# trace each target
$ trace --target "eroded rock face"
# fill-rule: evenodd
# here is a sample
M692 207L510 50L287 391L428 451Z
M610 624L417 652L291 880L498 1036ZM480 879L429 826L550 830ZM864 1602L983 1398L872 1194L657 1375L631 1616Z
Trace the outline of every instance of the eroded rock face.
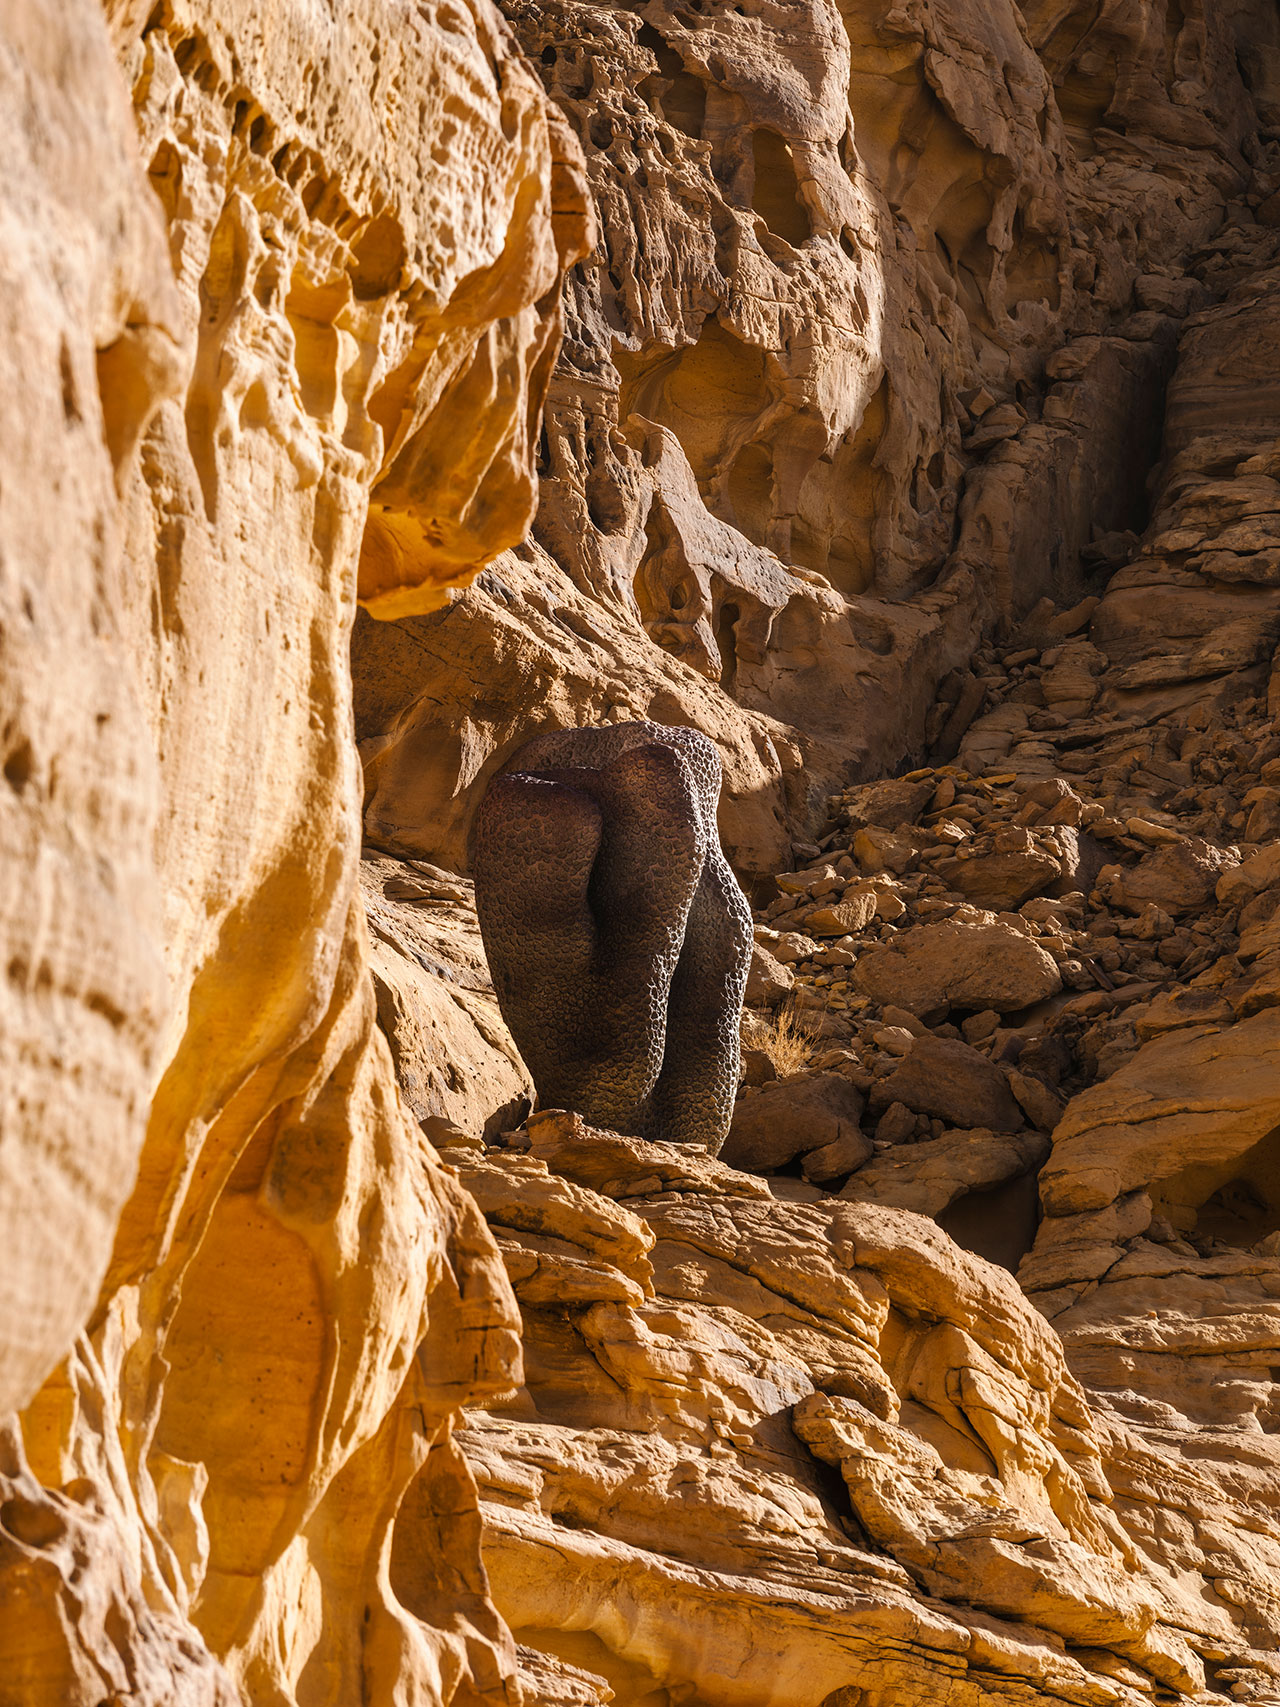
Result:
M0 1693L25 1701L241 1702L503 1695L516 1663L465 1529L472 1481L448 1434L458 1404L509 1383L519 1359L515 1304L475 1204L438 1165L398 1093L368 969L368 932L357 890L361 785L351 732L348 644L357 595L377 609L424 609L522 533L532 507L536 419L559 322L558 283L585 230L575 150L497 13L483 3L411 19L398 7L210 4L9 7L0 28L6 150L5 431L0 457L4 921L0 1395L24 1409L0 1455Z
M1176 1446L1152 1443L1118 1420L1098 1421L1053 1332L1005 1273L964 1253L922 1217L867 1204L776 1202L749 1176L548 1115L528 1128L529 1151L484 1167L449 1151L479 1190L525 1304L526 1385L511 1404L473 1412L463 1438L485 1499L485 1555L496 1600L532 1646L598 1679L596 1701L694 1689L711 1704L858 1699L886 1707L933 1685L974 1704L992 1691L1030 1702L1078 1695L1132 1707L1154 1687L1192 1699L1203 1689L1204 1653L1234 1644L1229 1618L1129 1515L1124 1495L1136 1475L1176 1476ZM1249 1546L1241 1527L1222 1546Z
M753 7L449 4L76 0L8 10L0 27L5 435L0 443L0 938L0 1392L23 1413L1 1431L0 1688L22 1701L249 1704L697 1702L776 1707L1274 1701L1278 1691L1276 1013L1280 993L1276 367L1280 29L1272 7L769 0ZM532 1087L486 976L463 849L476 803L529 734L641 720L702 731L722 756L721 837L776 962L746 1023L753 1069L736 1109L760 1140L749 1171L527 1108Z
M162 223L148 199L133 143L131 114L110 59L104 26L93 5L83 3L54 18L14 18L2 64L5 147L16 191L0 203L7 266L1 334L4 352L4 477L0 492L5 567L0 574L0 720L3 779L0 856L6 876L5 975L0 984L0 1068L6 1111L0 1146L0 1306L0 1411L25 1403L79 1329L98 1290L130 1179L161 1039L166 998L160 888L149 856L157 809L157 768L133 678L121 607L127 575L115 478L126 472L136 435L176 384L178 304L166 271ZM116 359L129 369L128 387L111 380ZM32 496L52 490L62 495L57 506Z
M739 1072L739 1022L751 953L748 906L719 845L715 819L721 768L713 743L695 731L626 723L538 737L521 749L489 788L475 820L473 849L478 917L500 1004L545 1107L570 1109L597 1123L660 1141L702 1144L715 1154L728 1131Z
M1051 596L1068 607L1090 590L1097 541L1129 538L1146 524L1145 477L1159 449L1161 399L1180 325L1211 288L1187 269L1232 202L1244 244L1272 180L1255 133L1274 111L1275 16L1261 3L1192 23L1140 6L1127 26L1011 4L879 7L779 0L752 14L561 1L508 7L515 29L583 146L600 222L597 246L566 288L566 341L552 381L535 537L447 610L396 632L366 625L358 638L358 721L370 786L369 829L381 844L449 863L480 792L527 730L616 716L688 723L712 734L727 757L726 846L740 871L772 872L825 793L971 721L969 661L982 624ZM1056 691L1093 694L1092 659L1080 655ZM445 819L417 809L428 770Z

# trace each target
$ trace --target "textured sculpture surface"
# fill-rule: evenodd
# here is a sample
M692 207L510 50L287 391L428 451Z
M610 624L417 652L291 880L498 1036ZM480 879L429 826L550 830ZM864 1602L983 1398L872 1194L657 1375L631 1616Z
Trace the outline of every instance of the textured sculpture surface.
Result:
M569 1108L603 1125L658 1140L721 1147L731 1118L738 1068L738 1021L752 944L748 906L720 848L715 816L722 776L714 744L696 731L639 722L547 733L522 746L490 786L476 819L473 848L479 920L502 1011L531 1072L544 1106Z

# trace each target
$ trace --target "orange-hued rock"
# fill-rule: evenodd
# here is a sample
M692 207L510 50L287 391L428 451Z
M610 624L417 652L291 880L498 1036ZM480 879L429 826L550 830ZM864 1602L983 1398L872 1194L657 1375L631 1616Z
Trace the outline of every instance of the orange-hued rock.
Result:
M529 1645L594 1674L626 1700L646 1690L691 1691L714 1707L778 1700L819 1703L848 1693L881 1707L933 1686L976 1704L992 1686L1015 1701L1073 1697L1134 1705L1151 1684L1191 1700L1205 1687L1202 1656L1234 1638L1202 1572L1164 1558L1158 1538L1114 1488L1144 1474L1190 1489L1172 1443L1152 1444L1115 1416L1098 1417L1069 1369L1061 1342L1006 1273L963 1252L923 1217L867 1204L761 1200L751 1178L715 1163L716 1178L655 1179L649 1146L565 1125L551 1115L528 1134L554 1171L564 1161L578 1176L578 1223L559 1221L564 1248L608 1281L598 1236L614 1197L652 1234L653 1297L623 1302L580 1294L532 1299L525 1311L526 1385L512 1402L471 1412L462 1440L481 1484L486 1557L495 1600ZM486 1213L498 1228L528 1227L525 1164L486 1185ZM1243 1560L1254 1543L1252 1521L1219 1505L1191 1523L1221 1523L1221 1557ZM817 1466L835 1465L847 1491L839 1497ZM526 1231L529 1262L545 1241Z
M1100 1209L1138 1187L1157 1186L1189 1169L1214 1170L1237 1161L1261 1143L1280 1123L1280 1010L1271 1007L1226 1028L1193 1026L1169 1032L1146 1043L1133 1059L1105 1082L1076 1098L1056 1130L1054 1154L1043 1175L1043 1200L1053 1215Z
M1024 1008L1053 994L1062 985L1058 969L1045 949L1017 929L986 915L987 923L943 923L919 926L891 937L886 947L873 949L859 960L855 974L858 990L884 1004L896 1005L920 1016L952 1007L1008 1011Z
M163 229L134 150L131 117L98 10L86 0L48 16L17 7L6 20L0 112L11 187L0 200L6 281L1 311L3 477L0 483L0 861L5 877L0 923L4 973L0 983L0 1411L23 1404L65 1352L93 1306L134 1168L165 1019L162 896L150 855L159 802L156 763L138 693L122 605L128 578L116 481L128 476L133 439L178 381L178 304L165 264ZM117 360L129 368L127 385L111 377Z
M916 1707L1138 1707L1280 1701L1280 1165L1280 866L1280 78L1275 7L1033 0L753 0L750 6L557 0L14 0L0 7L0 878L0 1707ZM722 754L721 839L756 904L761 953L735 1167L538 1110L485 967L465 861L473 806L514 749L540 730L645 718L703 729Z
M526 730L616 715L695 723L723 744L733 789L752 793L754 835L724 825L754 875L766 871L767 831L801 834L818 795L937 741L965 700L964 670L981 626L1004 611L1021 618L1045 594L1070 607L1082 598L1096 538L1126 538L1145 521L1144 479L1159 449L1160 401L1180 323L1208 294L1186 268L1249 170L1240 149L1268 102L1272 19L1261 5L1184 30L1144 5L1129 25L1012 4L882 8L854 0L834 12L813 0L774 0L750 17L730 9L694 22L664 3L644 18L579 0L512 14L521 40L583 144L599 219L597 247L566 291L568 336L551 385L537 522L518 566L395 635L366 628L356 656L357 712L371 787L369 833L432 858L458 858L417 807L428 771L446 800L449 845L475 794ZM1079 639L1051 688L1069 710L1107 660ZM980 703L959 718L953 755ZM764 775L748 780L744 748Z
M23 1702L345 1700L502 1698L515 1688L514 1644L484 1595L471 1476L449 1437L456 1408L519 1379L518 1316L499 1252L472 1199L439 1164L399 1092L378 1013L359 878L360 780L351 728L348 646L357 597L376 610L427 609L525 531L533 506L535 430L559 323L558 288L589 227L578 150L487 0L431 18L391 5L180 4L9 8L0 27L8 176L0 204L8 265L4 337L9 421L0 458L3 537L5 967L0 1396L26 1409L0 1464L0 1604L0 1694ZM509 1100L524 1082L497 1029L459 1066ZM429 1083L423 1113L464 1112Z

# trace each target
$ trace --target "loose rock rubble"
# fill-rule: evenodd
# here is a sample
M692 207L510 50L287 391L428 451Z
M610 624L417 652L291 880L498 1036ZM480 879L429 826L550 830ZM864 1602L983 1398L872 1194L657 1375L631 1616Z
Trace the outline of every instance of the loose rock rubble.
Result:
M955 763L919 767L892 781L855 786L830 799L828 825L813 845L798 844L796 869L778 875L776 897L756 913L760 967L785 963L789 980L757 974L744 1018L744 1041L766 1053L780 1003L794 1004L798 1027L812 1042L811 1062L774 1083L742 1086L734 1131L745 1130L761 1100L801 1099L814 1079L839 1074L866 1098L862 1129L872 1148L842 1182L794 1157L795 1189L871 1195L858 1178L892 1180L892 1202L932 1213L966 1191L991 1191L1041 1159L1067 1101L1125 1067L1144 1041L1169 1031L1244 1018L1280 1000L1280 856L1269 842L1272 791L1280 801L1280 735L1264 694L1243 694L1232 704L1133 716L1111 706L1058 710L1087 642L1033 643L1034 620L1027 634L976 656L986 707L969 728ZM1029 1142L990 1149L992 1132L1027 1133ZM919 1150L888 1165L879 1159L905 1145ZM955 1169L950 1194L937 1183L943 1165ZM983 1162L968 1157L983 1141L990 1152Z

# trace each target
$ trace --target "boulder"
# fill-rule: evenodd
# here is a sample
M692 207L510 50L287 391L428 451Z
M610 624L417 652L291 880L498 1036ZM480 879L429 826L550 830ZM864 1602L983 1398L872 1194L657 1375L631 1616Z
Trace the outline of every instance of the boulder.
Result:
M915 1136L916 1120L914 1113L903 1103L893 1101L880 1117L875 1130L875 1138L879 1143L891 1145L903 1144Z
M1054 856L1034 847L1020 850L981 852L967 859L954 858L941 861L936 868L938 876L952 890L977 905L995 911L1012 911L1056 881L1062 874L1063 866Z
M1007 1081L1012 1093L1032 1124L1038 1128L1051 1133L1061 1118L1065 1107L1063 1100L1041 1079L1032 1073L1010 1067L1007 1071Z
M840 937L864 930L876 915L878 898L875 889L867 887L850 889L841 901L819 908L805 916L804 923L806 931L815 937Z
M1136 915L1152 902L1174 916L1196 912L1210 904L1223 873L1236 863L1229 853L1194 835L1164 846L1143 856L1134 866L1123 868L1111 878L1106 890L1110 903Z
M1280 842L1256 853L1240 864L1228 869L1218 878L1215 888L1216 900L1225 905L1237 905L1245 902L1280 883Z
M780 892L792 896L807 896L820 888L824 894L839 886L839 880L833 867L828 864L821 867L798 872L781 873L776 876L775 881Z
M1194 1210L1207 1194L1204 1182L1248 1172L1248 1159L1280 1126L1280 1009L1269 1008L1231 1026L1193 1025L1154 1037L1103 1083L1097 1083L1073 1098L1055 1134L1053 1154L1041 1179L1046 1214L1060 1216L1101 1209L1126 1193L1176 1181L1165 1189Z
M1099 874L1112 856L1098 839L1086 831L1067 824L1053 825L1052 833L1047 839L1048 849L1055 854L1061 867L1061 876L1051 888L1052 895L1061 896L1075 892L1089 893L1096 883Z
M856 990L885 1006L893 1005L919 1016L945 1011L950 1006L1010 1012L1025 1007L1059 991L1062 980L1052 955L1016 928L1002 923L966 924L949 920L908 929L892 942L863 953L852 973Z
M790 992L795 984L795 974L760 943L754 943L749 967L744 999L747 1006L774 1006Z
M863 872L872 875L888 871L900 876L918 863L919 844L915 837L902 833L875 827L857 830L852 840L852 852Z
M750 1086L759 1086L777 1079L778 1074L771 1058L765 1050L758 1048L743 1048L741 1055L742 1078L744 1083Z
M758 1172L781 1167L796 1157L823 1148L860 1131L859 1124L864 1106L862 1094L842 1075L830 1071L802 1079L783 1080L764 1086L759 1092L739 1102L720 1160L731 1167Z
M775 959L785 965L790 965L813 957L818 952L818 944L810 938L797 932L785 932L778 935L777 939L769 944L769 950Z
M823 1185L845 1178L869 1160L874 1155L874 1144L858 1129L848 1126L839 1138L805 1155L802 1164L803 1177L813 1183Z
M1099 691L1096 679L1106 667L1107 659L1104 653L1087 641L1080 640L1063 646L1051 654L1053 661L1040 680L1046 706L1068 717L1079 717L1090 709Z
M848 823L855 828L875 826L891 830L903 824L914 824L923 810L931 801L936 788L936 779L931 775L919 780L900 778L877 782L857 791L846 807Z
M1250 809L1244 832L1245 840L1251 843L1274 842L1280 835L1280 790L1269 788L1252 790L1246 802Z
M898 1067L876 1084L872 1093L872 1108L887 1108L897 1101L909 1109L942 1119L952 1126L1006 1132L1017 1131L1024 1123L1023 1114L1002 1072L991 1061L963 1041L929 1036L917 1039Z

